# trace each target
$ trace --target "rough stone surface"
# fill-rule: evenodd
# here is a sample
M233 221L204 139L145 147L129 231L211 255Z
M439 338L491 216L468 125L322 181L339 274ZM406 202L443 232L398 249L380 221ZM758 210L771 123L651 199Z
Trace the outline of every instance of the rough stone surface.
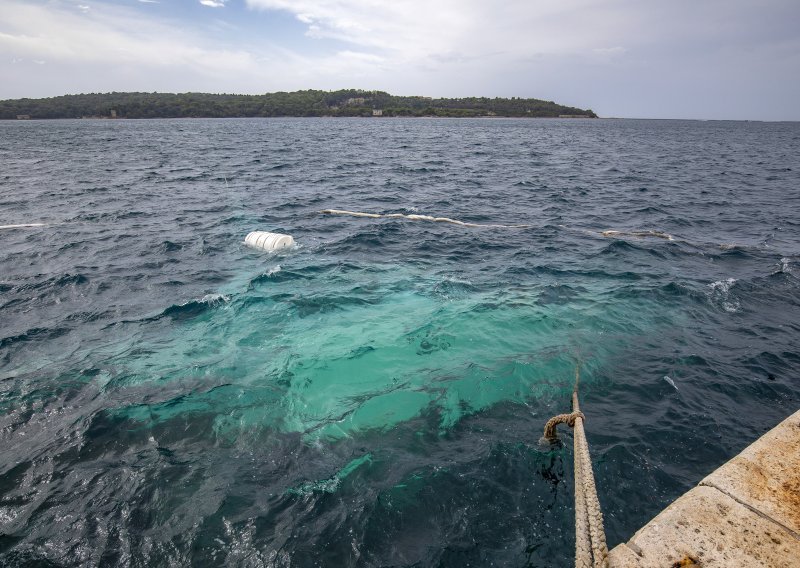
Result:
M610 552L609 559L611 568L671 568L690 567L719 568L739 566L771 568L800 568L800 411L798 411L705 479L698 486L682 496L633 536L628 543L619 545Z
M800 542L784 529L759 515L714 488L708 487L697 487L684 495L633 536L629 546L642 551L639 566L666 568L695 565L710 568L725 568L737 566L753 567L758 566L787 568L791 566L800 566Z
M717 488L740 502L753 508L800 535L800 411L798 411L748 447L738 455L703 480L700 485L706 485Z
M609 552L609 565L613 568L640 568L639 558L626 544L620 544Z

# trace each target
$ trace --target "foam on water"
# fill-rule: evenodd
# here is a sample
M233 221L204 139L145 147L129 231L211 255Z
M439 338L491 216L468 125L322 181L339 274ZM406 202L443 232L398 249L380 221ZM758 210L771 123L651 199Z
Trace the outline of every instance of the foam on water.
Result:
M734 313L738 311L741 307L739 300L732 296L731 289L736 282L735 278L728 278L724 280L719 280L709 284L711 298L713 302L721 306L726 312Z

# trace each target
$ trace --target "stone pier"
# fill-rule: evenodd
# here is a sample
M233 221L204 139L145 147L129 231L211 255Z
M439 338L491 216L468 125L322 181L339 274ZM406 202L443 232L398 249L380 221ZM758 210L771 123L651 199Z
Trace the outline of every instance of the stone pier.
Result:
M683 495L642 528L626 543L618 545L609 554L611 568L673 568L686 567L721 568L747 567L782 568L800 568L800 411L797 411Z

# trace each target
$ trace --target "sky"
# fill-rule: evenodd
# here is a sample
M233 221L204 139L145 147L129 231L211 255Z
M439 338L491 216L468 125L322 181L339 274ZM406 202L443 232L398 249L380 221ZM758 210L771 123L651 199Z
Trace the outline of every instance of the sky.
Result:
M0 99L114 91L243 93L350 88L385 91L399 95L532 97L593 110L603 117L781 120L800 120L800 0L789 0L295 0L0 0Z

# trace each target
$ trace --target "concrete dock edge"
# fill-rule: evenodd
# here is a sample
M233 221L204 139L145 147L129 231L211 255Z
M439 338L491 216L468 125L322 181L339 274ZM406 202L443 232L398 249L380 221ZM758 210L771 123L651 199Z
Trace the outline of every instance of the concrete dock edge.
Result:
M609 554L610 568L677 568L684 567L725 568L737 566L773 568L800 568L800 409L768 432L673 503L642 528L626 543L618 545Z

